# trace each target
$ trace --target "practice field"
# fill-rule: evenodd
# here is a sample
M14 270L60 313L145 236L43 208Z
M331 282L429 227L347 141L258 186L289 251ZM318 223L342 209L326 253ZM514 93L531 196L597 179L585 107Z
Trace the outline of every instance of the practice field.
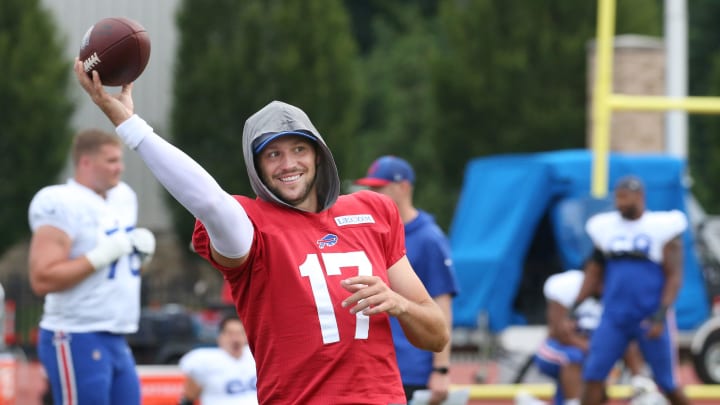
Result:
M547 400L553 395L554 385L545 383L521 384L471 384L480 366L474 362L461 362L452 364L451 375L454 389L469 389L470 393L469 405L496 405L513 404L514 397L519 390L524 390L539 398ZM9 374L7 369L0 363L0 405L40 405L44 386L43 370L39 363L16 363L14 367L14 373ZM138 366L142 381L143 405L176 405L184 379L176 366ZM720 385L699 385L690 365L682 365L679 371L680 379L685 385L685 389L693 404L703 405L720 404ZM624 385L614 385L609 388L610 405L627 404L630 388ZM9 388L6 384L15 379L15 389ZM12 395L14 401L3 399L4 395Z
M458 389L470 388L470 401L467 405L512 404L514 398L518 391L522 390L528 392L536 397L547 401L550 400L554 392L554 387L549 384L519 384L515 385L511 384L505 385L498 384L494 385L456 385L455 388ZM693 404L703 405L720 404L720 386L714 385L687 385L684 390L690 398ZM627 400L630 394L630 387L625 385L610 386L608 393L611 399L607 404L614 405L627 404Z
M488 382L497 382L500 378L496 363L485 364L472 361L467 361L453 362L451 370L451 379L454 389L470 389L469 405L512 404L515 396L520 391L526 391L534 396L547 401L551 399L554 393L554 385L546 383L504 384L474 384L474 380L479 370L483 371ZM678 376L693 404L703 405L720 404L720 385L706 385L700 384L691 365L684 361L677 371ZM609 405L627 404L627 399L630 394L630 387L626 385L614 385L609 388L608 392L610 399Z
M0 365L0 405L41 405L46 386L43 368L38 362L16 363L14 367L14 373ZM181 394L184 378L176 366L139 366L138 371L141 376L143 405L176 405ZM14 379L14 389L9 386Z

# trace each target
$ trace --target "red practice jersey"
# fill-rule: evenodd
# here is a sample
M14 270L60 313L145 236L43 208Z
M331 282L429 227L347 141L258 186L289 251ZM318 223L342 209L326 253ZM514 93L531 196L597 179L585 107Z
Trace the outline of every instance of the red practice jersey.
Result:
M368 316L351 314L348 308L341 307L341 302L352 294L341 286L341 280L358 275L376 275L389 285L387 269L405 255L404 230L396 207L390 199L375 192L361 191L350 195L341 196L331 208L319 213L311 213L292 209L258 199L237 196L256 229L248 261L240 268L225 268L211 260L208 234L203 225L197 222L193 238L194 249L222 272L230 285L238 313L245 325L249 343L257 364L259 402L263 404L395 404L406 403L396 362L388 314Z

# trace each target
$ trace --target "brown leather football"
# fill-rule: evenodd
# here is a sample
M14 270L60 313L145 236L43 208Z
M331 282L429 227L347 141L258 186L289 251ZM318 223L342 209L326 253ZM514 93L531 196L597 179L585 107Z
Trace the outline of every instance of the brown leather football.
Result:
M89 76L94 69L98 72L103 85L110 86L121 86L132 82L138 78L144 70L149 60L150 52L150 40L145 28L135 21L121 17L104 18L91 26L85 34L80 48L79 57L85 71Z

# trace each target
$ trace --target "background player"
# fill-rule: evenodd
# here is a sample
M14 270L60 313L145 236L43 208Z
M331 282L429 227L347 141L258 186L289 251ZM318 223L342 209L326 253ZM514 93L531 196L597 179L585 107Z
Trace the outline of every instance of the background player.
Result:
M582 367L588 351L590 337L600 321L602 310L600 300L602 285L595 285L592 296L584 300L577 306L573 307L584 280L584 272L579 270L570 270L550 276L545 282L543 290L547 303L547 313L548 337L541 345L534 357L534 361L539 370L557 381L554 401L556 405L576 405L580 403L580 396L582 389ZM632 376L631 383L638 395L654 384L642 375L643 361L636 344L630 343L623 359ZM531 405L542 401L525 400L515 402L519 405Z
M256 366L248 345L244 328L241 321L234 315L224 317L221 321L218 328L217 347L206 347L194 349L184 355L178 364L186 377L182 398L178 405L193 405L198 398L202 404L223 405L257 405L256 376Z
M395 357L388 315L397 317L410 341L421 348L440 352L450 339L444 316L416 276L405 255L403 226L394 203L386 197L368 190L341 197L339 176L330 150L305 113L298 108L275 100L247 119L243 133L243 154L249 179L258 199L229 195L199 164L157 135L141 118L133 114L132 85L124 85L120 94L107 94L96 71L91 80L83 71L81 62L76 61L75 72L80 84L115 126L120 137L141 156L156 178L198 221L193 237L194 250L221 271L230 284L236 308L248 333L248 339L258 369L258 398L260 403L303 404L352 403L375 404L404 403L405 399Z
M413 193L415 178L415 173L411 165L403 159L393 156L384 156L375 160L369 168L366 177L356 180L356 184L368 187L372 190L388 196L394 201L397 206L404 225L406 240L407 256L414 270L428 291L445 315L448 331L452 328L452 299L458 291L451 260L449 241L430 214L415 207L413 203ZM442 351L435 353L418 349L407 340L400 324L395 318L390 318L398 363L407 400L411 400L415 391L428 388L431 392L430 405L439 404L448 397L450 383L449 370L451 345L450 341Z
M589 296L596 283L603 282L603 316L591 339L589 354L583 369L584 389L582 403L588 405L601 404L603 384L611 369L633 339L637 341L643 357L652 370L653 379L673 405L689 403L676 379L677 351L670 334L675 328L672 307L682 282L682 235L687 226L687 219L681 211L653 212L645 210L644 184L637 176L627 176L619 180L615 187L615 211L597 214L588 220L586 228L595 246L592 262L586 269L586 276L577 302Z
M129 186L120 180L123 169L122 145L116 136L97 130L79 132L73 140L72 153L74 176L65 184L48 186L40 190L30 202L29 221L33 232L29 253L29 272L32 289L36 294L45 296L38 346L39 357L46 371L55 404L140 404L140 390L134 360L123 334L137 332L140 312L140 279L141 265L149 260L155 250L155 239L147 229L135 228L137 216L137 197Z

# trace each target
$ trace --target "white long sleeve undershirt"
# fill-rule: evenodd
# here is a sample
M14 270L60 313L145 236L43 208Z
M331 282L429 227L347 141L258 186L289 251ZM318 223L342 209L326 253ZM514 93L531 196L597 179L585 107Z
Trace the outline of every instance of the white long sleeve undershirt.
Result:
M242 205L231 195L222 189L215 179L203 168L185 153L155 133L152 128L139 116L134 115L116 127L116 132L130 148L136 150L157 179L179 203L205 225L213 248L225 258L238 258L244 256L249 252L253 238L254 228Z

